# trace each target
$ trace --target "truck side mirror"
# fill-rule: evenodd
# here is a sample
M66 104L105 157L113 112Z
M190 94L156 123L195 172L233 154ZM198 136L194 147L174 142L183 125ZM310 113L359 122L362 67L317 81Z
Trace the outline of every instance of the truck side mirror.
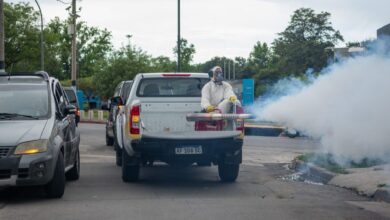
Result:
M66 106L64 112L65 110L65 114L67 115L71 115L71 114L75 115L77 110L77 108L73 105L70 104Z
M116 106L123 105L123 101L121 97L119 96L111 98L111 104L109 105L113 106Z

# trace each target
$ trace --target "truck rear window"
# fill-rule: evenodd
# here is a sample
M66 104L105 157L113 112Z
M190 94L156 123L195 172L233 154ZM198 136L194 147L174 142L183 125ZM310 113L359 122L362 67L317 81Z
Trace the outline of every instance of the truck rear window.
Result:
M137 97L201 97L201 91L203 87L209 80L208 78L176 78L170 77L168 78L149 78L142 79L138 87L137 92Z

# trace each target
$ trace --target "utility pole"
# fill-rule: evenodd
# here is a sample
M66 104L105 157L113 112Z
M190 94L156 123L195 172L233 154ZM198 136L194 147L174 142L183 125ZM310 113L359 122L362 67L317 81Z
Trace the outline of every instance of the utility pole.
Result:
M178 60L177 61L177 72L181 72L181 40L180 31L181 33L180 26L181 26L180 21L180 0L178 0L178 31L177 48L177 54L178 52L177 56Z
M228 60L228 77L230 81L231 79L231 62L232 61Z
M35 0L36 3L39 9L40 13L41 23L40 43L41 57L41 70L44 71L44 40L43 23L43 16L41 8L37 0Z
M76 11L76 0L72 0L72 22L71 26L72 34L72 47L71 66L71 80L72 86L76 91L77 87L76 79L77 75L77 49L76 28L76 20L77 16Z
M235 69L235 62L233 59L233 80L237 79L236 78Z
M4 38L5 34L4 33L4 10L3 12L4 1L2 0L0 0L0 72L5 72L5 53Z
M224 59L223 68L224 79L228 78L227 77L226 64L226 59Z

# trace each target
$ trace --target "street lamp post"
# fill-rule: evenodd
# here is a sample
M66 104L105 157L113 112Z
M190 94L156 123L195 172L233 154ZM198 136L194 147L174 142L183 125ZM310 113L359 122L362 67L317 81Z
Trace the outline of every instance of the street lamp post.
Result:
M0 72L5 72L5 54L4 49L5 51L4 42L4 16L3 7L4 1L2 0L0 0Z
M76 91L77 87L76 79L77 77L77 47L76 28L77 30L76 23L76 0L72 0L72 26L71 24L72 30L72 53L71 58L72 56L71 63L71 82L72 86Z
M180 27L180 0L178 0L178 31L177 48L177 54L178 52L177 56L178 60L177 58L177 72L181 72L181 44Z
M41 23L40 27L41 31L40 36L40 41L41 57L41 61L40 59L41 65L41 69L43 72L44 68L44 40L43 23L43 16L41 8L37 0L35 0L36 3L39 9L40 13Z

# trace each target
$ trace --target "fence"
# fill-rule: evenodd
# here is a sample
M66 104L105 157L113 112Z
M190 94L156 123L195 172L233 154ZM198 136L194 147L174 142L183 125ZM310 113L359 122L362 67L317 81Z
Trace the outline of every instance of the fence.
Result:
M108 111L98 110L91 110L87 111L81 110L80 113L80 121L83 122L99 122L103 123L107 120L108 116Z

